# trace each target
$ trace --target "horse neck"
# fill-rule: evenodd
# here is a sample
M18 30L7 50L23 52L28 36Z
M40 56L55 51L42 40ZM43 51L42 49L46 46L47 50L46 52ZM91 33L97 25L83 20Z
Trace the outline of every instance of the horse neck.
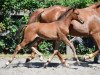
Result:
M64 24L65 25L69 27L70 24L72 20L72 14L68 14L70 15L64 17L62 20L62 21Z
M74 10L71 8L69 10L65 12L64 16L60 19L64 24L65 25L69 26L71 22L73 13Z

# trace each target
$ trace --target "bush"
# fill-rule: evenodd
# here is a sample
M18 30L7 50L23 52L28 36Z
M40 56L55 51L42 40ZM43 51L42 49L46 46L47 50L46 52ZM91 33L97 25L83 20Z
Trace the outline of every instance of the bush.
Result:
M18 29L22 24L26 24L28 20L29 17L27 16L25 16L20 19L13 20L10 15L9 11L14 12L14 11L19 12L21 10L26 9L32 11L36 10L34 9L49 7L49 6L58 5L69 6L73 7L77 6L78 8L82 8L94 3L94 1L92 0L0 0L0 10L3 15L4 19L3 20L0 24L0 30L9 30L10 32L7 36L1 37L0 38L0 52L4 51L2 50L7 50L7 52L12 53L15 48L16 44L18 44L18 42L19 41L15 40L15 36L16 32ZM52 42L44 41L40 43L39 46L38 45L40 51L44 53L45 51L45 53L49 53L49 51L52 52L53 48ZM60 49L61 53L64 53L65 45L64 43L61 43ZM21 53L27 53L27 49L25 48L26 49L21 51L24 51ZM78 49L79 47L81 48L83 47L79 46ZM100 0L96 0L98 1Z

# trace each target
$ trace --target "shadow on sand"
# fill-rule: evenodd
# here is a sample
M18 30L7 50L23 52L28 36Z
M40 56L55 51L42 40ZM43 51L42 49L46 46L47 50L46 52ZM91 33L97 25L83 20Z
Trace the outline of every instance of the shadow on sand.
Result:
M6 67L9 68L14 68L21 67L34 68L42 68L43 67L45 62L33 62L23 63L19 61L18 63L11 64L8 66ZM92 61L82 61L81 60L80 65L78 65L75 63L69 63L70 66L76 66L89 67L91 68L94 67L93 63L94 64ZM52 62L46 67L55 67L55 68L59 66L61 64L59 63ZM97 63L97 65L100 64L100 63ZM73 62L73 61L72 60L72 62ZM95 67L96 67L97 66L95 66Z
M14 64L12 66L13 68L20 67L35 68L40 68L44 66L44 62L34 62L22 63L18 62L20 63ZM51 63L46 67L58 67L59 65L59 63Z

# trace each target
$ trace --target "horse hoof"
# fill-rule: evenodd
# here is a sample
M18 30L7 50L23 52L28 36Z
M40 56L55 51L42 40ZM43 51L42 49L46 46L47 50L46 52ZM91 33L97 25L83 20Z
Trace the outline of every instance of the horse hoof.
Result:
M47 65L49 64L45 63L43 67L46 68L47 68Z
M9 62L7 62L6 65L7 66L11 63Z
M76 61L74 64L75 65L80 66L81 64L81 63Z
M83 56L84 61L85 61L91 57L88 56Z
M42 67L46 68L48 66L44 64L44 66Z
M78 60L76 61L77 65L80 65L80 61Z
M62 63L61 65L64 67L69 68L69 64L67 63Z
M49 62L47 61L44 65L43 67L46 68L48 66Z
M25 62L26 63L30 61L30 59L28 57Z

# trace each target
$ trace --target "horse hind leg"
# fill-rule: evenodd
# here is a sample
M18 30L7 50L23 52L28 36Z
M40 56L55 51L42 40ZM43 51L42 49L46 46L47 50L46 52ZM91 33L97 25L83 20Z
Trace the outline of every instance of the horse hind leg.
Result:
M27 58L25 63L29 62L30 61L35 58L36 53L39 57L40 61L44 61L43 60L42 54L34 47L31 47L32 51L31 56L30 56Z
M13 61L16 56L16 55L21 49L23 47L28 43L24 41L26 40L24 40L19 44L17 45L15 49L11 60L7 60L9 61L5 64L8 65Z
M25 63L29 62L30 61L35 58L36 53L35 53L33 49L32 52L30 56L26 59Z
M25 40L24 38L23 41L19 44L17 45L15 49L11 60L10 60L5 64L7 65L13 61L16 56L16 55L21 49L23 47L28 44L34 40L36 39L34 38L38 37L34 34L32 37L28 38L28 36Z
M57 56L58 50L54 50L53 54L52 54L50 58L49 56L49 58L46 63L45 63L43 67L46 68L51 61L54 57L56 54Z
M97 34L93 34L92 37L93 37L98 48L98 50L97 50L93 53L89 54L88 56L84 56L84 58L85 60L90 59L94 57L98 54L100 53L100 33L95 33Z
M40 61L43 61L42 53L39 52L35 47L31 47L34 52L39 56Z
M38 38L34 40L36 41L34 42L35 44L33 46L33 42L30 47L31 47L32 51L31 55L26 59L26 63L30 61L35 58L36 53L39 57L40 61L44 61L43 60L42 52L41 54L37 49L38 44L43 40L39 38Z
M54 52L53 54L57 55L62 65L66 67L65 62L66 64L66 59L64 59L60 52L59 53L58 49L59 51L60 41L57 41L56 43L55 41L55 45L54 49L55 47Z
M60 44L59 41L54 41L55 46L54 47L54 51L52 55L51 54L51 58L50 56L49 58L45 64L44 63L44 67L45 69L50 62L51 62L55 55L57 55L63 66L64 65L65 67L65 61L67 60L63 59L63 58L61 54L58 50L59 44Z

